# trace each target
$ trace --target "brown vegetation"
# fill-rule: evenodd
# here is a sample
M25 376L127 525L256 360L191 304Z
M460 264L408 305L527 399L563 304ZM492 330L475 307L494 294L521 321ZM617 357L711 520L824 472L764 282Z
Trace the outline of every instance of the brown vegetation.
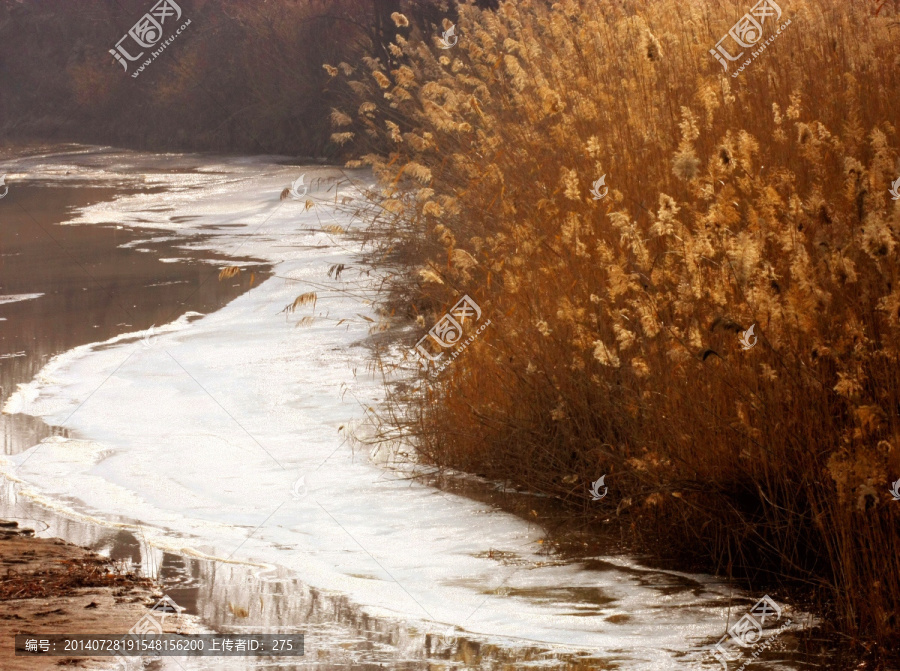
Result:
M39 555L40 543L32 540L32 550L22 550L20 546L33 534L28 530L19 530L14 522L1 522L0 527L0 564L5 570L0 579L0 602L21 599L39 599L72 596L84 588L118 588L127 593L137 587L150 588L154 585L151 581L123 571L108 559L79 549L77 558L63 552L71 547L59 541L50 541L59 544L59 558L47 559L49 552Z
M66 667L100 668L109 664L110 658L99 658L16 655L15 639L16 635L40 636L46 634L86 635L107 633L121 635L135 625L159 599L155 584L149 580L124 571L124 566L83 548L52 538L37 538L30 529L18 529L16 522L0 522L0 652L3 671L41 671ZM185 624L179 620L164 624L167 632Z
M374 142L361 161L372 165L383 186L379 223L392 237L385 249L416 266L394 278L395 297L427 328L465 293L474 298L494 325L435 380L423 374L414 394L394 397L398 428L414 436L423 458L551 494L588 519L614 510L666 554L705 559L713 568L756 585L802 584L832 607L827 622L843 632L884 644L900 636L900 504L889 495L889 482L900 477L900 206L887 191L900 172L897 130L900 68L897 7L830 1L781 3L790 26L736 79L707 53L752 4L746 0L717 2L562 0L554 4L527 0L503 2L496 14L462 7L454 49L438 50L435 35L399 37L392 50L397 66L330 69L354 101L336 116L336 142ZM605 473L610 493L601 503L590 501L589 483ZM745 351L739 336L753 324L758 343ZM589 190L605 174L608 196L596 201Z
M0 97L0 140L17 143L35 139L86 142L150 149L210 150L332 157L351 148L329 143L329 115L337 101L327 88L328 77L321 65L332 62L357 62L366 55L389 59L385 46L396 30L385 31L392 11L408 11L413 21L423 25L444 15L435 0L296 0L289 2L246 0L224 4L205 0L180 0L182 20L192 22L136 79L130 76L145 59L141 57L125 72L109 52L157 0L82 0L70 3L47 3L36 0L0 0L0 89L7 94Z
M330 102L323 88L328 79L321 66L327 60L356 59L373 48L371 0L347 0L274 3L257 0L224 5L203 0L182 0L183 20L192 22L138 78L130 77L143 58L126 72L108 52L155 2L86 0L75 3L0 2L0 88L16 94L0 98L0 137L15 143L35 138L113 144L152 149L220 150L321 156L326 153Z
M137 585L151 587L152 583L129 574L124 574L116 570L109 561L96 557L74 560L61 560L58 567L23 573L9 569L0 583L0 601L16 599L43 598L53 596L67 596L82 588L103 587L124 587L131 588Z

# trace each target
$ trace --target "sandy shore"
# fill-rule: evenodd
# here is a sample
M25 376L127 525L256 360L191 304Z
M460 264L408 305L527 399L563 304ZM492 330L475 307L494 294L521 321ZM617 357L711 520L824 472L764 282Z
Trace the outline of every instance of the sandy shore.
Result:
M30 530L19 530L14 522L0 522L0 661L0 666L6 671L35 671L64 668L93 669L117 669L116 658L16 657L14 653L14 636L18 634L125 634L162 596L151 581L116 571L109 560L85 549L58 539L35 538ZM165 631L175 631L177 618L167 617L164 626Z

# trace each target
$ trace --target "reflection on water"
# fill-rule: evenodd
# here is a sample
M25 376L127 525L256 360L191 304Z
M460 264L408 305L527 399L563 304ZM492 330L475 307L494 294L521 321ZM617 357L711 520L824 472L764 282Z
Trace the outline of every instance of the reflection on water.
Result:
M56 436L69 437L69 431L62 427L50 427L42 419L22 414L9 415L0 413L0 433L3 443L3 453L8 455L17 454L33 446L50 436Z
M219 282L214 252L192 253L189 258L181 247L202 238L186 241L181 237L177 248L172 237L122 228L113 222L106 226L59 226L74 209L111 199L128 191L103 187L38 186L21 183L3 199L0 221L0 296L35 295L32 299L0 303L0 408L21 383L30 381L52 357L80 345L107 340L113 336L168 323L188 311L205 313L217 310L250 288L250 272ZM18 414L0 414L3 455L18 454L50 436L70 437L69 430L48 426L39 418ZM268 277L267 267L252 267L257 282ZM179 263L162 263L159 258L182 258Z
M519 669L524 662L539 662L541 667L571 671L616 668L601 659L568 652L557 646L539 647L527 642L505 648L466 638L462 631L434 633L419 630L398 619L371 616L362 610L345 595L314 589L287 571L196 559L167 552L144 543L139 532L105 527L57 515L18 494L18 485L4 480L0 482L0 518L17 516L21 527L34 528L40 537L59 537L88 548L163 583L165 592L190 614L200 616L204 626L221 633L304 633L306 654L301 661L277 662L277 669L386 669L433 670L466 668ZM233 670L268 668L263 660L244 660L232 657L209 660L180 658L166 661L165 669L227 668ZM596 591L585 599L601 598ZM540 598L554 598L554 594L541 594Z

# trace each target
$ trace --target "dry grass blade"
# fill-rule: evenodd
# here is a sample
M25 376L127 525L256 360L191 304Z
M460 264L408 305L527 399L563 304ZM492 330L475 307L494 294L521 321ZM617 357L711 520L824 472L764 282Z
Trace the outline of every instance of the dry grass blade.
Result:
M285 307L283 311L291 314L303 305L311 303L314 310L317 299L317 292L307 292L299 296L290 304Z
M344 228L338 225L334 224L331 224L323 226L323 231L333 234L342 234L346 232Z
M315 320L315 317L311 315L306 315L295 324L295 328L311 326Z

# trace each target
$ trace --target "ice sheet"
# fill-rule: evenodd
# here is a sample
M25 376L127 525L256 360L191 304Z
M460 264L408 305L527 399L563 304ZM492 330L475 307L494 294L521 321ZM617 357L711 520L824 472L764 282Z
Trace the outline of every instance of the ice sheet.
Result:
M44 295L43 293L32 293L28 294L0 295L0 305L10 303L36 299Z
M378 279L358 273L356 241L321 230L330 223L352 228L351 218L328 204L335 194L315 178L339 178L335 170L317 167L289 168L263 158L212 159L188 156L161 156L103 152L19 161L18 172L45 180L88 164L92 179L151 184L153 189L81 209L69 223L110 223L165 230L228 255L252 256L274 264L274 276L215 313L81 347L53 358L31 384L23 385L6 401L4 413L27 413L69 428L77 438L53 437L15 457L3 468L26 485L26 494L48 505L109 524L137 527L157 547L220 559L289 568L312 586L345 594L371 613L407 619L439 632L451 625L499 644L526 640L603 652L626 668L674 669L697 657L699 647L724 633L729 591L710 577L647 570L636 563L603 560L596 571L541 553L540 529L492 507L400 478L378 466L345 439L349 430L366 422L367 408L383 399L381 383L369 371L368 332ZM313 184L314 209L278 196L302 171ZM282 309L307 291L318 291L318 302L286 315ZM348 267L337 281L327 276L328 267L341 263ZM314 314L313 325L298 329L298 320ZM353 173L354 180L368 181L366 173Z

